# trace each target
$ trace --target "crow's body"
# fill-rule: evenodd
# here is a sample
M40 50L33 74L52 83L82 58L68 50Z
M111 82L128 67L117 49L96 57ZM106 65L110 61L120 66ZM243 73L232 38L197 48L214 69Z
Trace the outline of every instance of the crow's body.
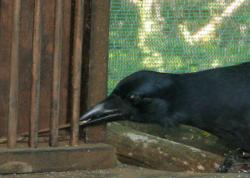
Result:
M167 127L182 124L190 125L207 131L219 137L229 144L236 148L240 148L250 153L250 63L244 63L239 65L208 70L194 73L180 74L170 74L147 71L143 71L137 72L127 77L120 82L109 97L86 113L80 120L91 122L125 119L141 122L149 122L161 124Z
M190 74L177 75L173 79L178 83L176 89L178 91L175 106L175 111L183 114L185 118L186 124L202 129L214 134L233 146L241 148L250 152L250 63L245 63L240 65L231 67L222 68Z

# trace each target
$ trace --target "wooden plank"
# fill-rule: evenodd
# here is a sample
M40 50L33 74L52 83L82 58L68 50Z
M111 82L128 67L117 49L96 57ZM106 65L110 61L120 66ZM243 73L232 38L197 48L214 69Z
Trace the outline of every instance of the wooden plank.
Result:
M82 60L83 30L83 25L84 13L83 9L84 5L84 0L76 0L75 8L74 27L74 34L73 47L72 74L72 102L72 106L71 127L71 145L78 145L79 122L80 106L81 77L82 65Z
M102 1L92 1L91 10L91 37L89 57L89 72L88 77L89 75L87 90L88 91L87 102L88 107L92 106L101 100L106 96L107 88L107 75L108 53L108 41L109 27L108 29L109 23L109 0L104 0ZM105 125L101 125L103 126L98 126L86 128L86 142L102 142L105 138Z
M53 67L54 49L55 27L55 14L56 5L55 0L51 1L52 0L41 0L41 17L42 29L41 33L42 37L41 54L41 86L40 91L41 89L40 96L40 110L39 129L48 128L50 127L51 110L52 102L52 91L53 71Z
M9 105L9 109L8 130L8 147L13 149L16 145L17 134L18 114L18 101L19 75L18 77L19 69L19 46L20 16L21 4L21 0L15 0L14 3L13 29L12 36L11 56L10 61L11 59L10 83Z
M41 63L41 43L42 39L41 28L41 0L36 0L35 3L35 10L34 14L35 14L34 20L33 47L33 54L32 75L32 79L31 100L31 104L30 125L30 138L29 143L30 147L37 147L38 143L38 125L40 109L40 93Z
M45 14L47 15L42 15L40 20L42 24L41 35L41 69L41 77L40 75L41 83L41 97L39 102L40 106L39 129L49 128L50 124L51 111L52 101L52 84L53 68L54 46L54 37L55 39L54 30L54 22L55 10L54 1L43 0L41 4L41 14ZM29 109L26 109L31 107L31 95L30 90L32 81L32 77L31 73L32 69L32 56L33 27L33 19L32 15L34 12L34 0L22 1L22 8L31 10L23 10L21 18L23 19L21 23L22 30L21 35L22 40L20 42L20 56L21 59L20 64L20 82L24 85L20 85L19 91L20 103L19 114L19 119L22 123L19 127L19 133L27 132L30 128L30 115L31 113ZM65 124L68 120L67 121L68 107L68 99L69 87L68 87L70 51L70 39L71 17L71 1L63 1L64 5L63 14L64 12L63 25L63 41L62 70L60 98L60 124Z
M60 103L61 83L62 62L62 55L63 33L63 3L61 0L57 0L56 3L55 31L54 48L53 78L52 91L52 112L50 126L51 130L50 131L50 145L53 146L57 146L58 144L58 130L60 114Z
M44 148L19 149L5 150L0 150L0 174L13 173L41 172L58 171L68 171L88 169L93 169L110 168L115 166L117 161L114 148L105 144L87 145L86 144L78 147L66 147Z
M72 73L68 72L70 71L70 61L72 57L71 48L71 41L72 43L71 34L71 16L72 2L74 1L62 1L64 2L64 6L63 31L63 47L62 66L61 83L61 95L60 116L59 125L63 125L70 122L70 117L69 113L70 109L69 104L69 99L68 95L70 91L69 76Z
M10 64L11 42L12 36L13 14L13 1L0 1L0 54L1 63L0 68L0 119L0 135L3 136L7 136L8 128L8 115L9 109L8 105L9 99L9 85L10 79L9 81L10 73Z
M35 0L29 0L25 1L21 1L21 10L20 39L19 45L20 49L19 60L19 114L18 119L22 124L18 124L18 133L30 132L31 106L32 99L31 98L32 79L33 51L33 40L34 32L33 34L34 18L34 8ZM41 99L36 103L40 104L40 110L39 129L49 128L50 123L52 100L53 59L54 55L55 21L55 1L47 0L43 0L41 4L41 19L40 19L42 27L41 34L41 63L40 67L41 73L40 80L41 78ZM4 0L0 2L0 57L1 61L0 70L0 131L0 136L7 136L8 128L9 97L10 67L10 61L13 18L14 0ZM68 94L70 89L69 84L69 71L70 69L69 64L71 53L70 54L71 32L71 10L73 1L62 1L64 5L63 32L63 48L62 75L60 97L60 124L65 124L69 122L68 103Z
M31 103L31 98L32 78L32 74L33 52L33 38L34 32L33 34L34 28L34 11L35 1L33 0L28 0L26 1L22 1L21 6L20 28L19 57L19 84L20 82L19 89L19 108L18 115L19 115L18 119L20 124L18 124L18 134L29 131L30 127Z

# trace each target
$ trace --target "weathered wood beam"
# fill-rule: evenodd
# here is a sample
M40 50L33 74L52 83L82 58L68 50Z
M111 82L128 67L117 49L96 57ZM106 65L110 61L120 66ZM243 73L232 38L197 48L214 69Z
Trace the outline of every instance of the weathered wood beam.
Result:
M115 151L113 147L103 144L97 144L93 145L83 145L76 147L59 147L22 149L14 149L10 150L6 149L4 150L0 150L0 174L15 173L42 172L57 171L69 171L76 170L93 169L110 168L115 166L117 161L115 155Z
M181 171L204 172L215 172L219 166L223 162L223 158L222 156L205 151L196 148L172 141L151 135L138 131L132 129L121 125L117 123L110 123L107 127L107 142L112 145L117 149L117 154L119 155L120 161L141 166L157 169L163 170L174 171Z

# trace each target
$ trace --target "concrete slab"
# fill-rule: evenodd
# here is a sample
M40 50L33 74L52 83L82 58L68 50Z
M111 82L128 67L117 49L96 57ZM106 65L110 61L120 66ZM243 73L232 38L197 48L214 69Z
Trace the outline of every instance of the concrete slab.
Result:
M90 171L84 171L62 172L58 172L42 173L28 174L8 175L1 177L4 178L56 178L109 178L250 178L250 174L243 174L245 173L238 174L234 174L230 173L222 174L217 173L213 174L211 173L207 174L203 173L204 174L184 173L178 173L163 171L148 169L123 165L112 169L106 169Z

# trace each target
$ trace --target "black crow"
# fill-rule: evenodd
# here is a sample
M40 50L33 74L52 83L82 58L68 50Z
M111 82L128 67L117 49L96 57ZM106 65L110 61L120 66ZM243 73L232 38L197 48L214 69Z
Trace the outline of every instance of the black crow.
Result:
M103 101L92 108L80 118L80 122L84 122L88 124L92 123L105 122L124 119L137 122L150 123L156 123L166 127L172 127L180 124L184 124L193 126L209 132L217 136L229 144L237 148L250 152L250 61L236 66L224 67L192 73L178 74L161 73L149 71L139 71L121 80L111 94Z

